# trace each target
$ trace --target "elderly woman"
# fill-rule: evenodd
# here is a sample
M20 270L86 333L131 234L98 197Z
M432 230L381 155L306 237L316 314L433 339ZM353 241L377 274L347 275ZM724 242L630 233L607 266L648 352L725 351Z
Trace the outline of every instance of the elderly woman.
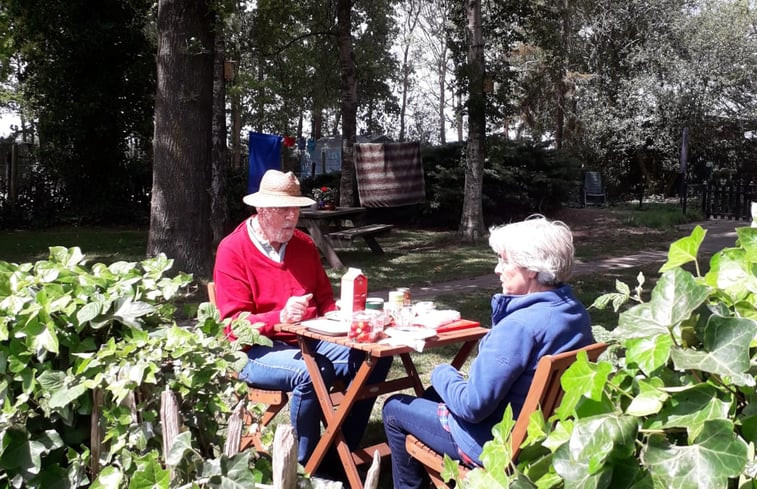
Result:
M572 271L574 252L572 233L566 224L536 215L524 221L491 229L489 244L499 257L495 271L502 283L502 293L492 297L492 330L480 340L478 356L473 360L467 377L449 364L438 365L432 372L430 389L420 398L402 394L390 397L384 404L383 419L391 452L394 489L417 488L427 485L422 465L410 457L405 449L406 434L412 434L439 453L445 453L469 466L481 465L482 445L493 438L492 427L502 419L507 405L511 405L515 417L519 414L530 386L538 361L542 356L577 349L593 343L589 317L585 308L574 296L569 286L565 284Z

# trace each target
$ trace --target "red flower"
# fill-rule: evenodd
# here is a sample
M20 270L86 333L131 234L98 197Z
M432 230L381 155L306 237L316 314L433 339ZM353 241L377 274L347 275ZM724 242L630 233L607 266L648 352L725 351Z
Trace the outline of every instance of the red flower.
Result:
M321 186L321 191L324 192L326 192L330 190L327 186L323 186L322 188Z

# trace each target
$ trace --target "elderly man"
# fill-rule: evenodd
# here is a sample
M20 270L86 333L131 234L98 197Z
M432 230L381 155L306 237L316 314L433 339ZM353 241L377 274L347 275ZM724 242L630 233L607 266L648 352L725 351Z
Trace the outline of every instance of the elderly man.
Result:
M290 411L291 423L297 434L299 447L298 460L304 464L320 438L320 407L306 366L293 335L274 331L276 323L292 323L322 315L336 308L332 288L320 261L319 253L308 235L296 229L300 207L311 205L314 201L301 195L299 182L293 173L268 170L262 178L259 191L244 197L245 203L256 208L257 213L244 221L219 243L214 270L214 280L216 287L216 303L223 318L235 317L246 311L250 322L263 324L258 330L273 341L273 347L254 345L247 350L249 361L239 374L240 378L253 386L266 389L291 391ZM351 380L364 358L362 352L322 340L313 346L324 380L329 387L336 378ZM346 441L351 448L357 447L369 419L375 398L357 402L343 426ZM379 382L385 379L391 364L391 357L377 364L369 382ZM226 334L233 337L229 329Z

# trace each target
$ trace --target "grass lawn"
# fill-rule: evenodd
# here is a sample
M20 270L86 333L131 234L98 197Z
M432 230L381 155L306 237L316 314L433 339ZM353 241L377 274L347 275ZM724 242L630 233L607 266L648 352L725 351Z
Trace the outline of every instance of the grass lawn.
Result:
M0 260L13 263L32 262L49 258L48 248L52 246L79 247L87 256L92 263L97 262L111 263L119 260L132 261L138 261L145 258L147 242L147 229L120 227L116 228L102 227L56 227L42 230L0 230Z

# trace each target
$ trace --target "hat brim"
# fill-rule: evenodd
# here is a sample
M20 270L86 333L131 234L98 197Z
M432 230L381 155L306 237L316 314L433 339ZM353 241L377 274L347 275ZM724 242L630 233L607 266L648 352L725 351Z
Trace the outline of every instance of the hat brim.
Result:
M247 195L243 198L243 202L249 206L258 207L302 207L309 206L316 203L313 199L303 196L296 196L273 194L259 192Z

